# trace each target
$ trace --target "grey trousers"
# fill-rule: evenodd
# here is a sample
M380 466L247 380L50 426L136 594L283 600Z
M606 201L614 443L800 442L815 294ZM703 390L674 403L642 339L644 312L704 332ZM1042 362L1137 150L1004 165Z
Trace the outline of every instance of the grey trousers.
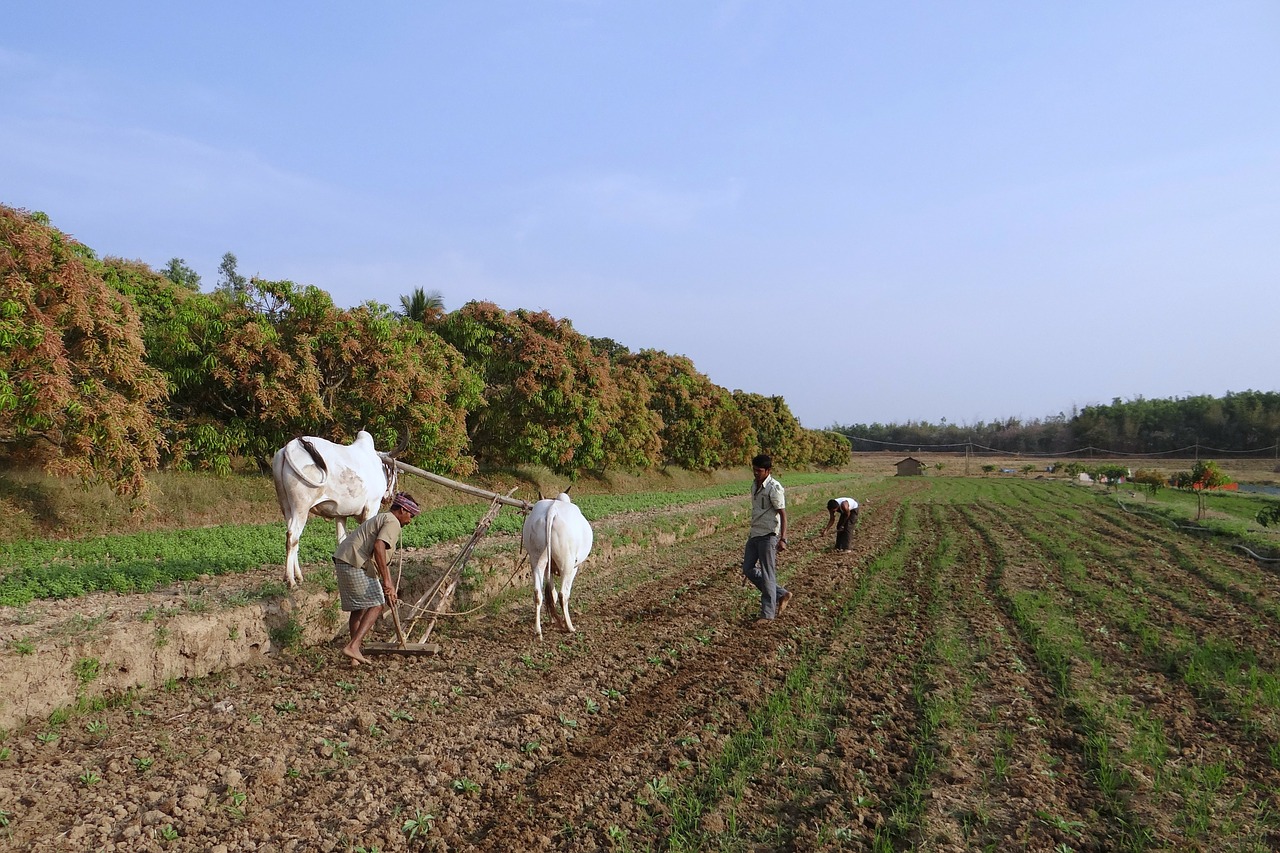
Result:
M776 563L777 535L769 535L752 537L748 539L745 547L742 566L743 575L761 592L761 603L760 618L773 619L777 616L777 600L787 594L787 590L777 584Z

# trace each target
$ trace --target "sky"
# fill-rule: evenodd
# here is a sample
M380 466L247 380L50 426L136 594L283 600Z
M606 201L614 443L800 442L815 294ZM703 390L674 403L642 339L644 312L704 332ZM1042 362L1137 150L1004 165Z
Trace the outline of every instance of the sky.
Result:
M1261 2L859 2L511 0L507 2L71 2L10 4L0 31L0 204L48 213L54 225L102 254L142 260L158 269L179 256L213 289L223 253L234 252L241 274L318 286L345 308L371 300L394 306L416 288L441 291L447 311L474 299L553 313L584 334L688 356L718 386L783 397L804 426L1045 418L1116 399L1280 390L1276 356L1280 300L1280 3Z

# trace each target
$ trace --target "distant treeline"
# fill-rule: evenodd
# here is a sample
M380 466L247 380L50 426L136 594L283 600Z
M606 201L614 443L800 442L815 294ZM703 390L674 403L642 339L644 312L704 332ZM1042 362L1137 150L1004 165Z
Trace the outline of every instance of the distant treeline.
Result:
M1117 454L1188 455L1196 449L1271 455L1280 439L1280 392L1248 391L1228 393L1222 398L1205 395L1165 399L1114 399L1111 404L1089 406L1069 416L1063 414L1026 423L1014 418L972 425L914 422L903 424L855 424L833 428L850 438L855 450L914 448L963 451L969 445L1012 453L1066 455L1075 452L1112 452Z
M803 429L782 398L720 388L685 358L649 348L634 352L610 339L588 338L544 311L506 310L487 302L472 302L451 313L420 290L401 298L401 313L374 301L342 310L318 287L240 276L232 253L225 254L217 290L201 293L198 275L177 257L161 273L142 262L103 257L51 226L46 215L0 206L0 464L39 464L54 472L107 480L121 493L138 494L145 489L145 472L158 467L227 471L245 462L264 466L274 451L299 433L346 441L365 428L383 449L408 434L407 461L444 474L466 475L479 465L540 464L564 475L673 465L698 471L744 464L757 452L769 452L784 466L835 466L848 461L849 442L838 433Z

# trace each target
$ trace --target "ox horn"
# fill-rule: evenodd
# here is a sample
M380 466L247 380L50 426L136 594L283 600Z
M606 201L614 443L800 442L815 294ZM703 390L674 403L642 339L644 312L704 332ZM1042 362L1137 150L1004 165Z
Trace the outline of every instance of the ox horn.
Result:
M410 437L409 431L407 430L399 434L399 439L395 447L386 454L389 458L395 458L406 451L409 445Z

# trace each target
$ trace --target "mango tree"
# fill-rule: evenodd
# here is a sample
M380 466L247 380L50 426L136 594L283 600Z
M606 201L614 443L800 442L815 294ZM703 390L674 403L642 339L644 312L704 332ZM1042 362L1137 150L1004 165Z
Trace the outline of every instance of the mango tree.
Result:
M0 446L5 462L40 464L49 472L105 481L119 494L145 496L145 472L157 465L163 442L156 415L166 397L163 376L146 363L141 321L131 301L105 283L95 253L50 226L47 217L0 205Z

